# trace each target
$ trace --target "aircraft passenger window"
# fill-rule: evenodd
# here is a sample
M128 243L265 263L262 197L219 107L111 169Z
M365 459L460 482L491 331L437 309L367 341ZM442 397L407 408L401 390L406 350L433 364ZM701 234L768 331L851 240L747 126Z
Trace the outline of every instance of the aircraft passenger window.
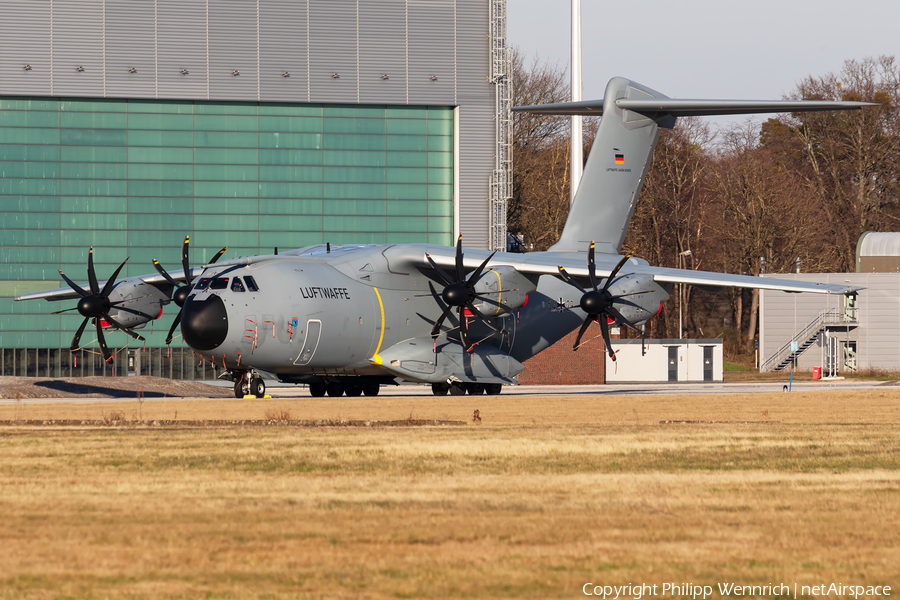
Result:
M240 277L234 277L233 282L232 280L231 290L235 292L245 292L245 289Z
M210 289L215 290L221 290L227 288L229 278L212 278L210 285Z
M203 290L209 287L210 282L210 278L201 278L194 286L196 290Z
M251 276L244 276L244 280L246 283L247 289L252 292L258 292L259 288L255 281L255 279Z

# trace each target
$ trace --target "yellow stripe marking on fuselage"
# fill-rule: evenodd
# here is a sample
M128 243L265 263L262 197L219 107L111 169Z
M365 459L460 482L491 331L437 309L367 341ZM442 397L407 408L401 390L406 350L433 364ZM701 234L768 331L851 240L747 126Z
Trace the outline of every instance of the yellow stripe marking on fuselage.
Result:
M381 319L381 331L379 341L372 359L371 362L378 365L382 364L382 359L378 354L383 343L385 324L385 317L382 299L377 288L373 287L374 290L378 299Z
M496 308L495 315L500 313L500 310L502 298L502 282L499 273L492 269L490 270L497 276L498 280L498 297L497 302L498 304Z

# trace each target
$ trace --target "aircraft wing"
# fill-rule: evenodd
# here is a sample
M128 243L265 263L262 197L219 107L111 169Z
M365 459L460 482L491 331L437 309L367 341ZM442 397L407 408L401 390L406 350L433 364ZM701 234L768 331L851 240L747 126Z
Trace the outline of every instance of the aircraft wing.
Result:
M675 283L711 287L731 287L779 290L787 292L807 292L827 294L848 294L864 288L848 285L807 282L752 276L649 266L643 259L631 258L620 271L620 275L633 274L647 275L661 283ZM573 277L587 280L589 277L585 254L565 253L536 253L532 259L529 254L497 253L488 266L508 265L525 274L558 276L560 264ZM608 276L622 256L598 255L596 261L596 276L601 279ZM470 250L465 252L464 265L469 270L476 268L490 254L485 251ZM445 249L442 253L429 254L438 265L450 269L454 268L455 256ZM428 267L427 260L423 257L418 266Z
M70 287L58 288L60 289L28 293L13 297L15 301L19 301L40 299L44 299L48 301L60 301L65 300L78 299L79 295ZM138 276L116 279L116 286L123 282L144 283L160 286L171 285L160 275L155 273L144 276ZM184 282L186 279L183 269L179 271L173 271L169 273L172 278L179 282ZM192 273L195 278L202 273L203 267L197 267L192 269ZM81 288L90 294L90 289L88 284L83 284ZM106 282L100 280L99 285L102 290Z
M617 108L627 110L653 118L662 115L677 117L694 116L708 116L746 114L788 113L831 110L857 110L867 106L878 106L874 103L847 101L809 101L783 100L771 101L749 100L724 100L674 99L662 97L649 99L636 99L624 98L614 101ZM603 100L584 101L513 107L512 112L527 112L536 114L601 116L603 112Z
M57 289L30 293L15 296L14 300L19 301L39 299L44 299L48 301L58 301L74 299L78 299L79 295L72 288L66 287ZM125 281L134 284L144 283L161 287L172 285L159 273L150 274L116 279L116 287ZM239 265L247 265L253 260L246 257L241 257L218 262L214 265L217 267ZM168 271L171 278L180 283L186 282L185 270ZM198 277L211 265L204 265L191 268L192 280ZM83 284L82 289L90 293L89 284ZM100 280L99 285L101 290L106 283ZM256 258L267 258L268 256Z

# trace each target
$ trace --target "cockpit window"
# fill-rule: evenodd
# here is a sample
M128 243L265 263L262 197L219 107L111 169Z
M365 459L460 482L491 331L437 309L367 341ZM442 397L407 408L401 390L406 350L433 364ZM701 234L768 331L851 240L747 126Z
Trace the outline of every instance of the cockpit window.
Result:
M234 277L232 282L231 289L234 292L245 292L245 289L240 277Z
M210 278L201 278L194 286L196 290L203 290L208 288L211 280Z
M215 290L219 290L226 289L228 285L229 278L221 278L215 277L211 279L210 285L210 289Z
M258 292L259 288L255 281L255 279L251 276L244 276L244 280L246 283L248 290L252 292Z

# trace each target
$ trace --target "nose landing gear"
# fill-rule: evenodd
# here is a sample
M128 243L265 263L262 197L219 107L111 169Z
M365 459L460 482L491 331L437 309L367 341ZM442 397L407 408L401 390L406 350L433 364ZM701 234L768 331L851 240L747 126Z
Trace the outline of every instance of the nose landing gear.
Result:
M257 373L251 371L245 372L235 373L234 388L234 393L236 398L243 398L249 395L264 399L266 390L266 385L261 376Z

